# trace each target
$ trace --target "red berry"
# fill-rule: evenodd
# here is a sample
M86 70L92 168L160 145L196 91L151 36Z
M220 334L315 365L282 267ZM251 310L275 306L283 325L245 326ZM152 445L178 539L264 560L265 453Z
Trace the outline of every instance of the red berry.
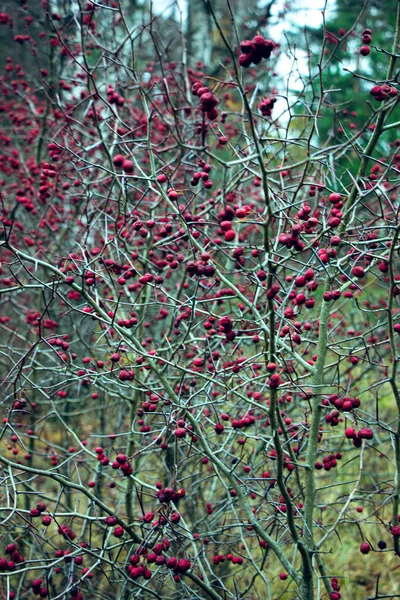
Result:
M120 167L123 165L124 159L123 155L119 154L118 154L114 156L113 161L114 166Z
M362 542L360 546L360 552L364 554L368 554L369 553L371 548L370 547L369 543L365 542Z
M354 268L353 266L352 273L353 275L358 278L362 278L365 274L365 273L364 269L360 266L355 266Z
M329 197L329 201L334 204L336 204L342 200L341 194L333 192L335 193L331 193Z
M129 174L133 173L134 169L134 166L132 161L127 159L125 159L122 164L122 168L124 171L124 172Z

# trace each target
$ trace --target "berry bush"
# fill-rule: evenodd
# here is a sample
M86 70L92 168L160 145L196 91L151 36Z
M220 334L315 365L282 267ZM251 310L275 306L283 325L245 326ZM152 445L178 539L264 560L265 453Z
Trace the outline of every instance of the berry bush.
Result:
M400 52L400 7L387 48L376 47L364 12L348 30L335 37L324 28L319 50L310 52L306 75L293 66L280 72L292 50L283 40L270 40L265 22L243 28L228 1L220 13L211 0L204 0L221 55L211 65L199 62L187 52L185 33L178 20L166 22L145 10L140 24L118 0L92 1L59 9L45 0L37 13L24 3L0 14L1 27L12 28L14 43L33 58L31 72L8 56L0 81L0 189L2 234L0 244L1 499L0 582L2 598L100 599L281 599L395 598L400 592L395 580L400 564L400 394L398 375L400 344L399 182L398 59ZM359 57L347 77L357 81L366 117L349 124L349 111L336 100L327 72L340 51ZM340 568L343 552L372 582L369 588ZM380 53L387 72L372 80L367 67L374 53Z

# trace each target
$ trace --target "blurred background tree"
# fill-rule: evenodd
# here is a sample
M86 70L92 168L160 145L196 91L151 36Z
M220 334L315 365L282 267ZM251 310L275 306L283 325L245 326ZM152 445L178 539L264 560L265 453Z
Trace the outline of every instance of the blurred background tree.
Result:
M357 133L362 124L372 117L381 106L369 93L372 87L384 79L389 58L387 52L382 50L390 47L392 40L391 31L396 12L397 0L368 0L336 0L328 5L329 9L326 13L324 27L314 28L295 27L287 35L293 47L308 54L310 63L310 71L315 69L321 61L328 66L323 71L321 77L324 93L321 103L320 117L314 133L315 146L320 146L321 141L325 140L327 146L340 143L346 138L355 138L355 149L357 149ZM362 32L366 28L371 29L372 39L370 55L361 56ZM299 103L296 110L303 115L307 114L308 108L320 101L319 95L312 98L310 94L303 105ZM397 137L396 129L392 128L384 143L394 143ZM382 143L376 151L382 153L384 149ZM322 57L319 51L324 48Z

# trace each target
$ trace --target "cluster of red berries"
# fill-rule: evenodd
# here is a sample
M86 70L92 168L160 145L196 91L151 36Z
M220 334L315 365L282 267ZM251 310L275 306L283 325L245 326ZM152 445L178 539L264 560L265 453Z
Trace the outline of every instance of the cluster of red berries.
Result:
M41 598L46 598L48 595L48 590L47 588L43 586L43 579L39 578L32 581L31 586L33 593Z
M267 299L269 300L273 300L278 294L280 289L280 285L279 282L274 282L271 286L271 287L267 289L266 294ZM285 234L284 234L285 236L287 235Z
M375 86L370 90L370 94L374 96L375 100L382 102L387 99L388 96L393 97L397 96L398 92L397 88L388 84L383 84L385 85L379 86L380 85Z
M90 271L85 271L84 275L84 279L85 285L90 286L88 287L95 285L96 283L96 275L94 272Z
M60 158L61 149L60 148L56 143L52 142L50 142L47 147L49 155L54 162L58 162Z
M118 106L123 106L125 102L124 98L117 93L114 89L112 85L108 85L107 88L107 98L109 103L111 104L115 104Z
M223 563L227 560L231 562L232 564L236 564L240 565L243 564L243 558L239 556L235 556L230 553L226 555L226 556L222 554L213 556L212 560L214 565L222 564Z
M309 268L303 274L296 277L294 281L294 287L299 288L306 287L308 292L313 292L317 290L318 284L314 277L315 277L315 273L313 269ZM316 301L311 297L306 297L305 293L302 291L298 293L294 288L289 295L293 306L298 306L305 305L305 307L309 309L314 307ZM292 308L288 307L285 311L285 318L290 319L294 319L296 316ZM300 322L296 321L293 325L297 333L301 333L302 326ZM280 332L286 331L289 332L288 326L284 326ZM292 277L287 275L286 280L288 282L292 281Z
M58 533L64 538L68 540L74 540L76 537L76 535L71 528L64 524L62 524L62 525L58 527Z
M330 595L330 600L340 600L341 596L340 591L340 586L337 577L333 577L331 580L331 584L333 591Z
M134 170L134 166L132 161L126 158L121 154L116 154L113 159L113 162L114 166L118 168L122 168L123 171L128 174L132 174Z
M207 502L206 505L206 511L208 515L209 513L209 515L213 513L213 508L211 503L209 502ZM203 463L206 464L208 463ZM214 562L214 557L213 560ZM213 563L216 564L218 563Z
M42 502L41 502L37 504L36 508L31 509L30 512L30 516L33 517L38 517L42 515L40 514L46 510L46 505Z
M243 206L236 208L235 213L236 218L243 219L247 217L252 210L252 208L248 205L243 205Z
M281 379L279 374L275 373L271 375L269 381L269 387L272 389L277 389L281 383Z
M191 276L208 277L212 277L215 273L215 267L211 264L207 264L208 260L202 259L195 262L191 261L187 262L186 267L186 272Z
M360 401L357 397L352 399L346 395L342 400L337 394L332 394L328 400L323 401L324 405L333 404L337 410L326 415L325 421L332 426L337 426L340 421L340 411L348 412L360 406ZM353 438L358 440L360 438L359 442L355 443L356 447L360 447L362 438L368 439L372 439L373 435L371 429L362 429L357 435L351 427L346 430L346 436L349 439ZM354 432L354 436L349 434L352 430Z
M131 465L125 454L118 454L115 461L113 461L112 466L113 469L116 470L120 469L122 472L124 476L128 476L132 474L133 470ZM101 462L102 462L103 465L103 459Z
M183 419L179 419L176 424L176 427L173 433L174 434L176 438L181 439L185 437L187 433L192 434L193 426L191 425L186 425L186 423Z
M331 291L325 291L323 295L324 301L328 302L336 300L340 298L342 294L340 290L338 289Z
M331 210L331 214L327 222L330 228L335 228L340 224L342 216L343 216L340 209L343 207L343 199L340 193L334 192L329 195L329 202L334 205Z
M192 86L192 92L199 97L200 101L200 110L205 113L209 120L215 120L218 116L218 111L216 107L218 103L218 99L214 95L209 89L208 87L204 86L201 82L197 81Z
M172 512L167 519L164 515L160 515L159 521L153 521L155 516L154 512L149 511L145 513L142 517L142 521L145 523L152 523L153 526L160 525L164 525L168 522L168 518L171 523L179 523L181 516L178 512Z
M20 398L16 400L13 405L13 410L25 410L27 405L27 402L25 398Z
M324 248L324 247L318 249L318 254L319 258L323 264L327 264L329 263L331 259L333 259L337 256L337 252L336 248L332 247ZM340 236L332 236L331 240L337 238ZM331 243L332 245L332 240Z
M16 565L24 563L25 559L19 551L17 545L12 543L5 547L5 554L9 556L9 559L5 558L0 558L0 572L7 571L13 571L16 567Z
M270 96L263 99L260 103L258 107L262 115L266 117L271 117L273 108L278 98L274 96Z
M223 220L220 222L220 226L218 230L217 229L217 234L221 234L224 235L224 239L228 242L232 242L236 239L236 234L234 230L233 231L232 221L230 220Z
M144 577L146 579L150 579L153 573L148 569L144 563L140 563L141 557L146 555L147 551L146 549L139 549L137 553L133 555L131 555L129 560L130 564L127 567L127 571L129 575L132 579L136 579L140 577Z
M249 414L242 417L240 416L234 419L233 418L231 419L228 414L222 412L221 416L221 420L226 421L232 420L231 421L231 425L233 429L239 429L248 427L254 424L255 422L255 418L254 416Z
M297 213L297 217L301 222L301 224L297 224L301 227L301 232L307 233L312 233L315 228L318 224L317 211L312 212L312 209L307 203L303 203L300 209ZM287 245L288 240L290 244L290 238L289 240L285 237L283 237L288 235L284 233L278 240L286 245Z
M235 339L236 335L235 331L233 329L233 322L230 316L224 316L219 319L218 324L218 331L223 334L225 335L226 340L231 341Z
M372 33L370 29L364 29L362 33L362 42L363 44L360 49L360 53L362 56L366 56L370 54L370 47L369 47L372 41Z
M352 439L354 446L358 448L361 447L362 441L363 439L368 440L372 440L374 436L373 431L369 428L361 428L358 432L352 427L348 427L345 431L345 437L348 439Z
M285 245L289 249L293 248L295 250L299 252L303 251L305 246L304 241L300 239L300 234L303 230L303 226L299 223L295 223L291 228L291 233L281 233L278 238L279 243Z
M339 425L340 419L340 414L338 411L334 411L330 413L328 413L325 417L325 419L326 423L333 427Z
M54 450L52 450L51 453L50 460L53 466L55 466L59 463L58 462L57 456Z
M199 158L198 165L202 170L201 172L199 171L194 172L192 176L191 183L192 186L197 186L200 181L203 181L204 188L209 189L213 186L213 182L209 179L209 174L211 170L211 165L207 163L202 159Z
M256 65L260 63L262 59L269 59L275 46L273 40L265 39L261 35L257 35L251 40L243 40L240 44L241 53L239 57L239 63L241 67L248 68L252 63Z
M55 183L48 180L55 180L58 174L57 170L57 166L51 163L44 162L40 176L39 196L42 204L45 204L46 200L50 198L52 194L52 191L55 187ZM32 201L25 197L25 208L27 208L27 203ZM18 199L19 202L22 202L23 197ZM34 208L32 203L31 210Z
M25 41L29 41L30 39L29 35L19 35L21 34L14 36L14 41L17 43L23 44Z
M119 379L122 381L129 381L134 379L134 373L133 371L129 371L125 369L121 369L121 370L119 373Z
M181 489L175 490L169 487L159 489L157 493L157 497L160 502L166 504L170 503L171 501L175 503L185 497L186 493L183 487Z
M358 397L350 398L349 396L345 396L342 398L337 394L331 394L328 400L331 405L335 406L336 409L342 411L349 411L360 406L360 401Z
M164 538L163 540L155 545L150 553L146 548L139 548L136 553L130 556L129 560L130 564L127 568L128 573L133 580L143 576L146 579L151 579L152 573L145 564L154 564L158 566L164 565L175 572L175 576L187 572L191 567L191 561L185 558L179 559L174 556L167 558L163 553L170 548L170 542ZM141 561L141 560L146 561L146 563Z
M42 524L47 527L51 524L52 520L50 515L42 515L42 513L46 510L46 506L45 503L41 502L37 504L36 508L31 509L30 512L30 516L33 518L42 516L42 519Z
M322 462L318 461L315 464L315 469L320 470L325 469L323 470L328 471L337 466L337 461L341 459L343 455L339 452L335 454L330 454L329 456L323 457Z

